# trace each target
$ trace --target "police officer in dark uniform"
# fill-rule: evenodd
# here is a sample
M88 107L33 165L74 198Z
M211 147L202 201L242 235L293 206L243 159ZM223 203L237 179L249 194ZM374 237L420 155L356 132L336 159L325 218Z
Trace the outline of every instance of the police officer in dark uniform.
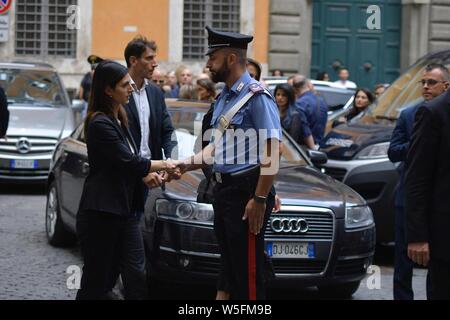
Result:
M215 218L214 225L222 260L219 278L219 288L229 293L232 300L265 299L264 258L264 228L274 205L274 195L270 192L278 167L281 128L279 115L274 99L259 82L251 78L246 69L246 50L253 37L236 33L222 32L206 27L209 34L208 41L209 49L207 53L209 57L207 64L214 82L224 82L226 86L215 103L211 124L216 130L210 143L200 153L185 161L184 171L197 169L213 162L213 175L217 183L214 190L214 205ZM226 120L231 109L245 102L229 121ZM249 99L243 100L248 95Z

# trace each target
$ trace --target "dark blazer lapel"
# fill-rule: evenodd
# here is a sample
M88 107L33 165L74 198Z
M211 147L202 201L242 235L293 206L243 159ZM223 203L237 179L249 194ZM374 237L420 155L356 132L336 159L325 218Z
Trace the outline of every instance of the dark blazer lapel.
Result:
M141 132L139 116L136 103L134 97L133 93L129 99L128 108L130 108L131 113L133 116L134 120L137 125L136 124L136 128L141 136L142 133Z
M140 150L136 144L128 127L123 128L124 132L128 138L129 141L131 145L134 150L136 155L140 155Z
M154 97L152 96L151 89L151 84L149 84L146 88L147 99L148 99L150 111L150 122L149 120L150 128L150 137L149 142L151 142L151 138L152 134L156 134L157 120L156 109L156 105L153 99Z
M119 124L114 117L110 116L108 116L108 117L119 134L122 139L122 140L126 142L126 137L122 128Z

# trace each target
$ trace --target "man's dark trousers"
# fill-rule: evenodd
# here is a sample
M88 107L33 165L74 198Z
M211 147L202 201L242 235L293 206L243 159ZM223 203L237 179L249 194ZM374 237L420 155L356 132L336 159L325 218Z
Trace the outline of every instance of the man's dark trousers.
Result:
M214 227L219 246L223 266L220 272L219 279L224 280L227 284L224 289L230 293L230 299L237 300L265 299L265 275L264 234L266 225L274 204L274 195L270 193L267 200L263 227L257 237L249 233L248 220L242 221L248 201L253 197L259 177L259 171L254 174L229 182L217 183L214 192Z

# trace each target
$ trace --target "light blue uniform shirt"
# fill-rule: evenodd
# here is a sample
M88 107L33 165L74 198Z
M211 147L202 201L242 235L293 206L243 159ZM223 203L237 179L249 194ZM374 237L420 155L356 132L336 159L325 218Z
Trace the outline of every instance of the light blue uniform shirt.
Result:
M213 168L215 172L226 173L231 173L244 170L260 163L264 150L264 146L268 139L275 138L281 141L282 134L280 120L279 112L273 97L265 91L261 91L256 93L235 115L230 122L233 130L227 130L222 138L224 143L216 144L214 164ZM226 86L216 101L211 124L214 128L218 127L220 116L225 114L249 92L251 85L258 85L263 87L260 83L250 77L249 73L245 72L242 76L229 90Z

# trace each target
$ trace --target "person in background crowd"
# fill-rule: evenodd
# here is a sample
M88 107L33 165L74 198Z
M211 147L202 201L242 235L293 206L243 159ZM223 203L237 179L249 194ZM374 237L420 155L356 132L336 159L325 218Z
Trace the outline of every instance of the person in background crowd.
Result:
M287 81L287 85L288 84L293 87L294 79L297 75L298 77L298 74L294 75L292 75L288 77Z
M192 71L188 68L186 68L182 70L180 74L180 79L179 81L181 85L193 85L193 75Z
M327 72L323 71L321 72L319 72L316 77L316 80L325 81L330 81L329 74Z
M215 87L214 83L211 80L207 79L201 79L197 80L196 88L197 94L198 94L197 99L201 101L212 102L215 100L216 94Z
M198 96L196 88L194 85L185 84L180 87L179 95L179 99L190 100L196 100Z
M170 88L167 84L167 75L166 71L163 70L158 68L153 71L152 77L151 79L154 85L158 86L165 95L168 89L169 91L170 89Z
M341 124L346 123L361 113L365 110L375 101L375 97L369 89L365 88L358 88L355 93L352 108L343 116L333 122L333 128Z
M385 92L388 86L389 85L383 84L377 84L374 89L374 94L376 99L378 99L379 96L381 96L381 94Z
M81 284L76 296L76 300L110 300L111 278L116 272L115 267L119 264L124 282L126 299L148 299L144 270L137 270L130 268L122 268L123 264L134 265L138 255L143 257L144 251L142 239L136 237L138 230L135 222L139 211L143 211L143 181L150 172L163 171L175 173L177 161L158 161L140 157L140 152L128 128L128 120L124 106L128 101L133 91L131 78L126 68L118 63L104 60L98 65L93 79L91 96L84 126L90 170L85 181L76 219L76 228L84 263Z
M286 84L280 84L275 87L274 94L276 101L280 114L280 118L282 127L286 130L293 139L300 144L303 144L300 115L295 106L295 94L294 90L290 85Z
M9 121L9 117L8 104L7 97L3 89L3 88L0 87L0 138L5 138L6 140L6 134L8 127Z
M335 82L334 83L344 88L352 89L356 89L357 87L357 85L353 82L349 80L348 80L350 75L348 69L344 68L341 68L339 72L339 80Z
M318 149L318 146L323 138L328 116L328 107L325 101L321 97L315 96L311 89L310 82L304 75L296 75L293 79L293 85L296 96L296 107L302 121L302 129L303 145L313 150Z
M178 83L175 71L170 71L167 76L167 83L170 87L172 92L176 87L177 87Z
M78 97L79 99L84 101L85 102L85 106L81 112L81 117L84 118L86 114L87 110L87 107L89 99L94 71L96 67L103 59L96 55L90 55L87 59L88 63L90 64L91 70L85 74L81 82L79 89Z
M203 73L199 74L196 78L197 82L199 80L205 79L209 79L210 81L210 75L207 73Z
M261 77L262 69L261 64L257 61L251 58L247 58L247 62L246 64L247 70L252 78L253 78L258 81L260 81Z
M408 256L408 251L405 233L405 163L410 145L413 132L414 120L417 111L423 102L405 109L400 113L396 126L391 137L391 141L388 151L388 157L394 163L401 163L397 166L400 178L395 193L395 257L394 262L393 295L395 300L414 300L414 294L412 284L413 272L414 264ZM445 66L438 64L431 64L426 67L421 79L422 91L422 96L427 103L436 97L445 93L449 86L448 82L442 82L448 80L448 72ZM430 273L428 273L427 278L426 290L428 299L431 299L431 290Z
M272 71L272 76L277 77L283 77L284 75L283 71L279 69L276 69Z

